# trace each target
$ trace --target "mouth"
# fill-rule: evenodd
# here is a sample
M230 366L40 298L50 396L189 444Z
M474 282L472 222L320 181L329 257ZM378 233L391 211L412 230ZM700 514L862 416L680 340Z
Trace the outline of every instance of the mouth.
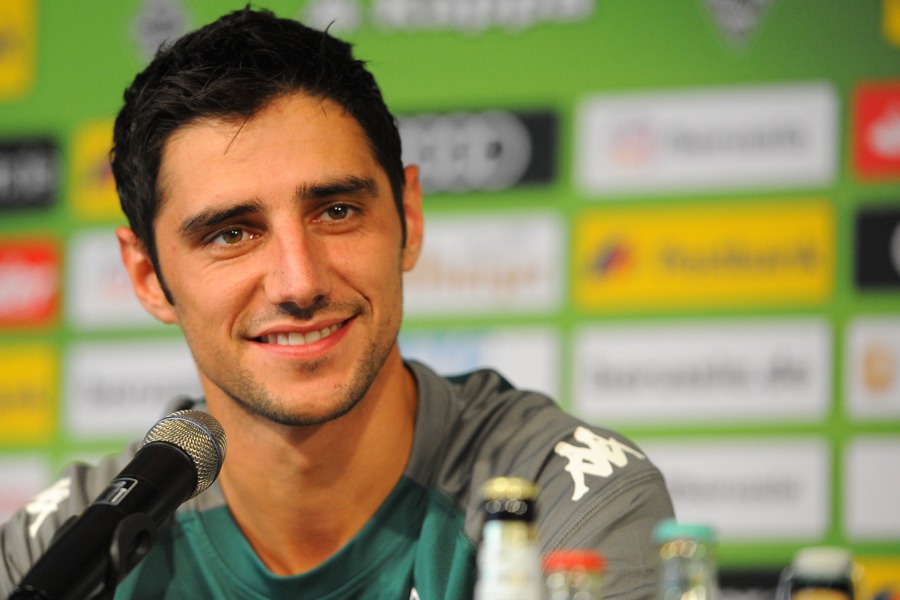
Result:
M273 333L258 337L254 341L264 344L273 344L283 346L301 346L314 343L328 337L346 325L346 321L316 330L304 333L300 332L295 332Z

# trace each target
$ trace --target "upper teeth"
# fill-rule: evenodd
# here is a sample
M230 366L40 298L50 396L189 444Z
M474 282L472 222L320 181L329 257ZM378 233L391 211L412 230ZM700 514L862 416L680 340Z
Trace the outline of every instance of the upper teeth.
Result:
M289 346L309 344L317 341L330 335L339 328L339 323L317 331L313 331L305 334L297 332L273 334L266 335L264 339L266 343L274 343L280 345L291 345Z

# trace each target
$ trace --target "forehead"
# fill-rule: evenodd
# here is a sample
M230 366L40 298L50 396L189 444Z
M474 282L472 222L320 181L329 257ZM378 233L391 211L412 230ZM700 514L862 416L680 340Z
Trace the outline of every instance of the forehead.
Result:
M341 105L330 99L296 93L276 98L249 119L221 118L201 118L180 127L169 136L163 147L159 172L160 210L173 198L185 193L194 194L214 191L224 186L240 184L240 188L269 183L284 182L287 177L295 178L294 185L317 179L350 175L379 179L385 174L377 162L369 140L361 126Z

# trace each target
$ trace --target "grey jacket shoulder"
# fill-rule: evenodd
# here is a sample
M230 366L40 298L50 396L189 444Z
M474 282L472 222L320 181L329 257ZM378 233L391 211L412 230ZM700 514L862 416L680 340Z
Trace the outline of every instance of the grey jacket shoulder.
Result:
M537 482L541 490L538 500L538 535L544 551L560 548L595 548L603 553L609 564L606 598L651 598L655 595L656 569L656 550L651 538L653 528L660 520L673 517L672 504L661 473L633 442L617 432L583 422L564 411L548 397L538 393L516 389L494 370L483 370L456 377L442 378L423 365L410 363L419 385L419 412L414 453L407 474L450 495L466 512L466 532L476 542L482 526L479 487L493 476L519 476Z

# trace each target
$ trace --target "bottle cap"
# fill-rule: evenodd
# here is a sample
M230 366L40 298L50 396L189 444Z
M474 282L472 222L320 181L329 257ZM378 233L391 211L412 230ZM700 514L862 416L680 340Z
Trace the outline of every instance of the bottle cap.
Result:
M485 520L490 521L496 520L503 521L516 521L533 522L535 518L535 508L538 486L534 483L526 479L514 477L501 477L488 480L481 488Z
M800 549L795 555L792 564L795 575L806 578L815 579L826 579L847 577L852 569L852 555L848 548L821 546Z
M606 561L603 555L596 551L588 549L563 549L549 552L545 555L543 561L543 567L545 572L561 570L581 570L592 573L601 573L605 571L606 567Z
M482 498L487 501L494 500L532 500L536 499L538 491L538 486L533 482L523 478L515 477L498 477L490 479L484 483L481 489Z
M710 542L715 539L715 530L711 527L707 525L698 523L682 523L672 519L668 519L658 523L653 532L653 538L657 543L661 543L672 540L686 538L698 541Z

